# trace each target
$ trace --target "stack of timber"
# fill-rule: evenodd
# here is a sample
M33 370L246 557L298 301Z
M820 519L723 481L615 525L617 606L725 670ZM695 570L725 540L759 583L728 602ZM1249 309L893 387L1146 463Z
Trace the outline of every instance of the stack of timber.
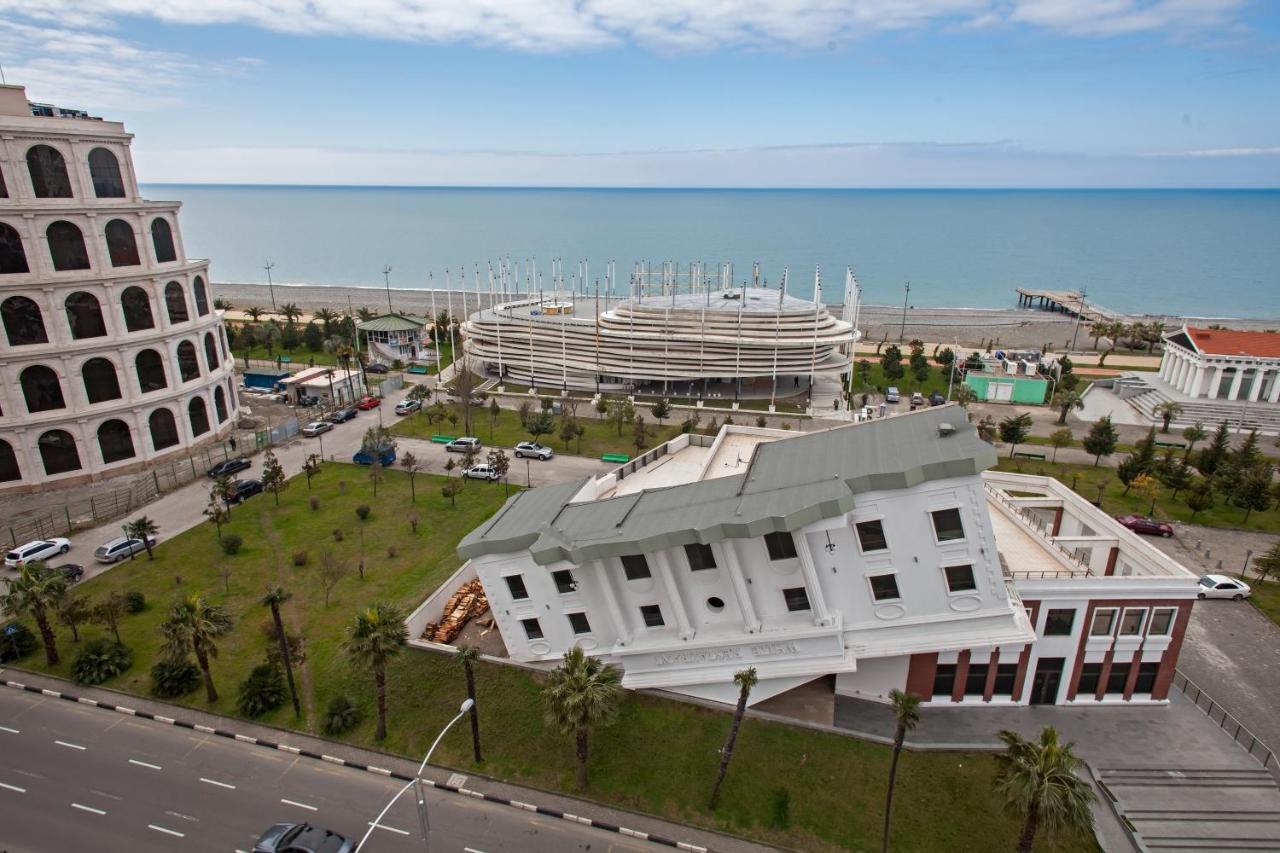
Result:
M479 579L473 579L464 584L447 600L440 623L427 623L422 638L434 642L450 644L459 635L468 621L481 615L488 610L488 602Z

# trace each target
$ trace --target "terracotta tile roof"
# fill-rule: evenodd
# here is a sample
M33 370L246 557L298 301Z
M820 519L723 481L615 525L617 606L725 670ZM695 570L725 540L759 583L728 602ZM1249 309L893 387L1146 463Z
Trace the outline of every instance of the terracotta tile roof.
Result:
M1227 356L1244 355L1267 358L1280 358L1280 333L1270 332L1244 331L1187 327L1187 332L1201 353Z

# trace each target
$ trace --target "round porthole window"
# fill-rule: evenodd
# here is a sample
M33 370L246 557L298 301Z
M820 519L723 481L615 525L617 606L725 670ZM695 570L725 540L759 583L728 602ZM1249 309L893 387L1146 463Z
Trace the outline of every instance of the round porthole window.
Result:
M709 610L717 613L723 611L725 605L723 600L717 596L712 596L707 599L706 604Z

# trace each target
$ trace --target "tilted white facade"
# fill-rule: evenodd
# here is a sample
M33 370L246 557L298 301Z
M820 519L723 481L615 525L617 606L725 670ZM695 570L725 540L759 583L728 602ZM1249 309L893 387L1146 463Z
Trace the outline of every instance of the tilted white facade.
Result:
M227 350L220 312L213 308L207 261L186 258L177 216L179 203L147 201L140 195L130 153L131 137L119 123L81 117L33 117L21 86L0 86L0 312L4 319L0 345L0 488L24 489L55 481L72 481L124 470L226 435L232 429L238 408L232 360Z

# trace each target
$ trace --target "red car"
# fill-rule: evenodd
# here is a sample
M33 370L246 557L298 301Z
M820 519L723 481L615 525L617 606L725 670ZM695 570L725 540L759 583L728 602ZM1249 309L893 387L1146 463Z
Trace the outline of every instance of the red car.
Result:
M355 408L364 411L370 410L378 407L381 403L381 399L373 396L365 396L355 404Z
M1134 515L1116 517L1117 522L1133 532L1146 535L1153 535L1165 537L1171 537L1174 531L1171 525L1142 516Z

